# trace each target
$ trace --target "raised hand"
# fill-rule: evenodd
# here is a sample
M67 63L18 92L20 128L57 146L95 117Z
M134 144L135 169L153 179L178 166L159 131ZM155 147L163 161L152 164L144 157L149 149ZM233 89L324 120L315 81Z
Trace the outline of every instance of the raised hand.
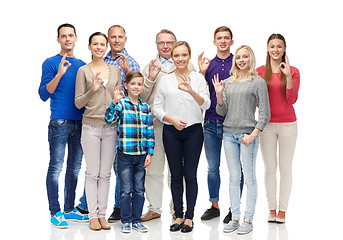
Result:
M151 81L155 81L155 80L161 69L161 66L156 65L155 62L157 60L151 60L151 62L149 64L149 74L148 79Z
M285 62L281 62L279 66L278 67L280 70L281 71L287 76L291 75L291 73L289 61L287 54L285 57Z
M97 72L95 76L93 76L92 81L92 86L91 88L94 93L98 91L98 90L103 84L104 83L102 79L98 77L100 76L99 75L102 73L98 72Z
M118 65L124 70L126 74L131 71L130 67L129 66L128 60L126 55L121 53L116 53L121 56L117 59L117 61Z
M198 63L201 75L202 73L204 76L210 64L210 59L206 58L207 57L203 57L204 53L203 51L198 57Z
M67 59L66 61L67 53L62 57L61 61L59 65L58 74L62 77L70 66L71 66L71 64Z
M118 86L114 88L113 87L114 97L112 101L115 105L120 99L121 99L125 97L125 95L122 89L122 86Z
M212 79L212 82L215 89L216 94L218 94L222 95L223 92L225 87L225 83L222 79L220 82L219 78L219 74L217 72L217 75L214 75L214 79Z
M192 91L191 85L190 84L191 80L189 76L183 75L178 76L180 77L182 82L178 85L178 87L180 90L190 93L188 92Z

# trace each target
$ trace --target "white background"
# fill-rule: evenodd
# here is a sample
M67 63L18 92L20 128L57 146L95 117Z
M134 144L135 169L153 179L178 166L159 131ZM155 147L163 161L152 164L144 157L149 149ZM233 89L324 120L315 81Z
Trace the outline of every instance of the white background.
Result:
M155 34L163 28L171 29L179 40L186 40L192 48L192 62L197 67L197 56L203 51L210 60L215 56L216 50L212 43L214 30L219 26L225 25L231 28L235 42L231 49L232 53L241 44L250 45L256 54L257 66L265 64L267 38L273 33L282 33L287 40L287 52L291 64L299 69L301 78L299 98L295 106L298 119L298 139L293 168L293 186L287 218L288 237L280 233L280 239L327 238L342 239L341 225L342 217L342 183L343 157L341 153L342 145L342 43L342 8L338 1L331 0L321 1L220 1L216 0L206 1L99 1L18 1L3 3L0 12L1 35L0 39L1 59L1 91L0 96L2 140L1 146L0 203L0 235L13 234L15 239L36 235L44 239L84 239L95 237L113 239L111 235L120 236L118 224L106 235L95 235L86 228L81 235L76 224L67 232L50 228L48 205L45 186L45 180L49 159L47 128L50 114L49 102L41 102L38 93L42 62L61 51L56 39L58 25L68 22L75 26L78 37L74 53L77 58L90 62L90 53L87 47L89 36L96 31L106 32L112 24L121 24L126 30L128 39L126 46L128 53L135 58L142 68L156 55ZM249 239L278 239L267 233L276 227L265 224L268 212L264 190L263 163L260 154L257 160L257 173L259 192L254 223L255 229ZM199 191L195 215L195 230L187 239L210 238L208 226L199 219L204 210L209 207L206 178L207 164L203 154L198 169ZM223 154L221 171L222 179L220 202L223 219L229 206L227 165ZM162 225L163 239L183 239L178 235L170 235L168 229L171 222L169 217L156 222ZM216 229L215 239L236 239L236 235L223 235L221 220L213 223ZM80 175L76 202L82 193L85 166L84 162ZM168 216L169 189L165 186L163 216ZM108 211L110 215L113 205L114 178L112 179ZM63 207L63 183L64 171L60 178L60 202ZM152 235L131 235L137 239L153 239Z

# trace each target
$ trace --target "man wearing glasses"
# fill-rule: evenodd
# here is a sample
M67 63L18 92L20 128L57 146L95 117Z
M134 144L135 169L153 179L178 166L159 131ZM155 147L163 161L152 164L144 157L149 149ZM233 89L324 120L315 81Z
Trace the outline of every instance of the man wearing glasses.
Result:
M154 115L153 123L155 135L155 145L154 154L150 165L147 169L145 187L146 185L146 196L149 203L148 210L149 211L142 216L142 221L148 221L161 216L161 212L163 191L163 186L165 158L165 154L162 139L163 124ZM151 106L153 106L154 98L156 91L156 87L159 81L163 76L174 72L176 68L173 63L171 56L171 49L174 42L176 42L176 36L170 30L162 29L156 36L156 44L158 53L155 59L145 66L142 73L144 76L144 86L143 91L140 95L144 103L146 101ZM188 68L192 71L196 71L192 63L189 63ZM168 184L170 187L170 173L168 179Z

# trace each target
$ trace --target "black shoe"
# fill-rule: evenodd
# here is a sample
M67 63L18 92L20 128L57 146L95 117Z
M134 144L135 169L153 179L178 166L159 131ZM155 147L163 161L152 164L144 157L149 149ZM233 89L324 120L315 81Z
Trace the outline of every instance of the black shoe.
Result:
M181 230L184 225L184 222L183 222L180 224L174 223L174 224L170 226L170 230L171 232L175 232Z
M219 209L214 207L215 206L211 206L211 208L206 210L204 214L201 216L201 220L210 220L216 217L219 217L220 215L220 211Z
M194 223L192 220L192 226L190 226L186 224L183 225L181 229L181 232L184 233L188 233L192 231L194 227Z
M232 214L231 209L230 207L229 212L226 217L225 217L223 221L226 225L228 223L232 220Z
M111 223L112 223L121 219L121 215L120 208L115 207L113 212L109 218L108 217L108 222Z

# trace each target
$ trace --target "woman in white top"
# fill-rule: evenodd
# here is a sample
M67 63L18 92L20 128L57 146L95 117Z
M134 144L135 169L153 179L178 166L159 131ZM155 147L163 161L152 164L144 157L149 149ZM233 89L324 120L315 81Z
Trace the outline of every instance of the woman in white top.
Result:
M158 119L164 123L163 134L163 142L171 174L171 188L176 219L174 223L170 228L170 231L175 231L190 232L193 228L193 224L194 208L196 201L198 191L197 180L197 169L202 148L203 142L203 132L201 124L203 120L203 111L209 108L210 104L209 91L204 77L199 73L190 71L187 66L191 57L191 49L187 42L182 41L174 43L171 54L176 69L173 73L162 77L159 83L153 106L153 113ZM185 214L185 219L183 222L183 177L185 178L186 184L186 190L187 210Z

